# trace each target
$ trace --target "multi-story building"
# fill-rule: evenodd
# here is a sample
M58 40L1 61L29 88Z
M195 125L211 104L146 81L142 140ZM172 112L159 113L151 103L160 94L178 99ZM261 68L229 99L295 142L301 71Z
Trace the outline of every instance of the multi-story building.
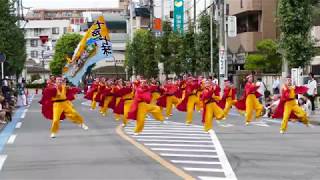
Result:
M39 68L43 68L44 71L49 69L49 63L52 59L55 45L57 41L63 34L67 33L70 22L69 20L32 20L25 24L23 28L24 30L26 42L27 62L27 67L29 61L31 64L34 62L39 65ZM28 72L31 73L31 71Z
M276 39L277 35L276 20L277 0L228 0L229 8L229 15L236 16L237 18L237 36L233 38L228 38L228 63L231 71L242 69L245 61L245 55L256 52L256 46L258 42L264 39Z

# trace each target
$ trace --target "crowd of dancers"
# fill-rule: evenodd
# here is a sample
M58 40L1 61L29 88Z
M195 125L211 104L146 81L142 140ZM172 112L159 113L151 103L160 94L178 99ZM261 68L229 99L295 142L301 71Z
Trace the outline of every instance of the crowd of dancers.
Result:
M225 80L223 92L216 81L199 76L200 77L185 76L181 79L176 81L169 79L162 84L154 79L144 79L138 75L134 82L109 79L102 77L96 78L92 84L85 87L84 91L86 99L91 101L91 110L99 109L102 116L114 116L115 120L122 121L122 126L125 127L129 120L136 120L136 125L134 132L136 136L143 131L146 115L151 114L155 120L163 122L172 116L173 108L186 113L185 122L188 126L193 123L194 111L202 112L202 121L206 132L213 131L213 120L224 120L227 118L231 108L234 107L245 117L245 125L249 125L255 118L257 119L264 115L264 107L257 99L262 95L256 90L260 87L254 82L253 75L247 75L246 82L243 94L238 100L236 97L236 89L230 81ZM71 101L75 99L75 95L80 92L80 88L68 87L61 77L57 77L49 79L47 85L43 92L43 97L40 102L42 105L42 111L45 117L53 120L51 130L51 137L55 137L58 131L60 121L66 117L84 129L88 129L83 119L74 108ZM309 89L303 86L300 87L292 85L291 77L287 77L281 91L281 97L280 102L272 116L274 118L282 119L280 133L286 132L289 119L300 121L308 126L309 122L306 112L297 104L296 97L297 94L303 94ZM113 113L113 115L107 113L109 108Z

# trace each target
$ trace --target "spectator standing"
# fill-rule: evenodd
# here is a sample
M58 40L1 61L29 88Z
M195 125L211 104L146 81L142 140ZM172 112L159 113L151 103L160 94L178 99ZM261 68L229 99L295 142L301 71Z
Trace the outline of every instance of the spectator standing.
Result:
M305 86L308 87L307 96L311 103L311 109L313 113L315 110L315 105L314 100L315 102L315 98L317 95L317 82L314 78L314 74L313 73L309 73L309 77L310 79L308 80L308 84Z
M263 83L261 78L257 78L256 86L260 86L259 87L257 90L257 92L258 92L263 96L259 97L260 104L261 102L262 104L264 97L264 93L266 89L265 85L263 84L265 83Z
M277 79L274 81L272 86L273 90L273 94L276 95L280 94L280 82L279 78L275 78Z

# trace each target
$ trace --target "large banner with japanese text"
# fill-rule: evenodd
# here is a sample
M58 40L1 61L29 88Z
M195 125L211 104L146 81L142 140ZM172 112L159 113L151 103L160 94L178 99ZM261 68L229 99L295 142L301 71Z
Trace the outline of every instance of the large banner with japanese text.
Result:
M110 40L109 31L104 20L103 16L100 16L88 30L78 45L73 54L72 58L67 57L67 63L63 69L63 76L67 78L72 84L77 85L79 84L83 76L86 72L89 67L94 64L102 60L108 60L113 61L112 49L112 45Z
M184 29L184 0L174 0L174 31L179 33L183 33Z

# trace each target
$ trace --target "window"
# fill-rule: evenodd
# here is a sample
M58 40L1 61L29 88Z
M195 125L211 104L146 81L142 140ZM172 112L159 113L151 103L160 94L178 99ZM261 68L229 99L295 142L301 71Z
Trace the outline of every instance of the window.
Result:
M30 42L31 47L37 47L38 45L38 40L36 39L31 39Z
M59 28L58 27L54 27L53 29L52 27L52 34L59 34Z
M39 36L41 33L41 29L37 28L35 28L34 31L34 36Z
M67 29L68 31L67 27L64 27L63 30L64 35L66 32L67 34Z
M38 58L38 51L31 51L31 57L34 58Z

